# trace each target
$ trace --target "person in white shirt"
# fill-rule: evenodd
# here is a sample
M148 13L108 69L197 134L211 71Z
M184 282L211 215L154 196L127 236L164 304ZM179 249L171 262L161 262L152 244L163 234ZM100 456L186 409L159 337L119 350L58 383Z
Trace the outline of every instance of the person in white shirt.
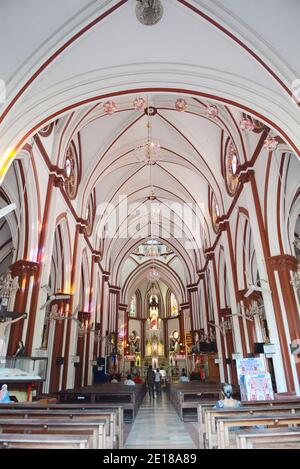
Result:
M155 384L156 394L157 396L161 396L161 374L159 369L157 368L156 372L155 373Z
M132 379L131 375L128 375L126 380L124 381L124 385L131 386L135 386L135 382Z

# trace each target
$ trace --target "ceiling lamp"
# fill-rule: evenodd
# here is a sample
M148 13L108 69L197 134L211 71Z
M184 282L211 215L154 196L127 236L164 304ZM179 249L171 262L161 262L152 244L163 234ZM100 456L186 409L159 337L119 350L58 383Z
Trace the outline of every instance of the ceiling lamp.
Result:
M184 112L186 111L188 106L186 100L182 98L178 98L175 104L175 107L178 112Z
M160 275L158 271L156 270L154 266L152 266L148 273L147 277L149 281L154 282L159 280L160 279Z
M146 142L136 148L135 152L137 156L138 160L144 163L149 166L155 165L157 161L160 151L161 147L159 142L152 140L151 129L152 131L151 115L155 112L154 108L148 106L145 111L147 115L147 138Z
M219 112L219 110L217 106L216 105L208 104L205 110L205 114L207 117L214 118L218 116Z
M161 19L163 15L164 10L160 0L137 0L136 11L136 15L138 20L144 25L149 26L157 24Z
M141 97L138 97L134 99L133 104L134 109L138 111L145 110L147 106L147 103L145 99Z
M249 132L254 130L255 126L252 120L248 118L244 118L240 123L240 129L243 131L249 131Z
M104 113L112 115L117 109L117 105L115 101L108 101L103 104Z
M279 144L278 140L274 137L269 136L264 142L264 143L263 147L267 150L272 152L276 150Z

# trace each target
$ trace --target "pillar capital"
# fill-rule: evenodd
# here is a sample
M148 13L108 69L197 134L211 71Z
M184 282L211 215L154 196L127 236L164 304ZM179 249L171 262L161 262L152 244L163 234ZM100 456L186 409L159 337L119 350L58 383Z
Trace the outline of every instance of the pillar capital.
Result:
M35 275L38 270L39 263L24 260L20 260L15 262L15 263L11 265L10 270L13 277L20 277L31 276Z
M292 271L297 271L298 265L298 260L293 256L285 254L281 255L270 257L268 260L270 267L275 271L281 271L285 270Z

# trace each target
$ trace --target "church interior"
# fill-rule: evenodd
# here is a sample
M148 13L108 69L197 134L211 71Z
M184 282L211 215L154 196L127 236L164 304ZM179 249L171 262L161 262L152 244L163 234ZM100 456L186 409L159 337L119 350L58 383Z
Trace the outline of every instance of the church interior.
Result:
M243 2L236 0L59 0L48 2L14 0L0 3L0 41L4 45L0 60L0 448L125 449L300 449L300 129L299 2L274 0Z

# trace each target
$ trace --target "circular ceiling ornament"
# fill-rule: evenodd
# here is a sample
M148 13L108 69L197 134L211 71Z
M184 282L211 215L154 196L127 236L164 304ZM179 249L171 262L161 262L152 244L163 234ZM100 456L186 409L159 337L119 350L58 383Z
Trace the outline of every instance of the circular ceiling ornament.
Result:
M205 110L205 114L207 117L214 118L218 116L219 112L219 110L217 106L216 105L208 104Z
M242 120L240 123L240 128L242 131L246 131L250 132L254 130L255 126L253 122L250 118L247 117L243 119Z
M108 101L103 104L103 108L105 113L110 115L114 113L117 109L117 103L114 101Z
M133 104L134 109L138 111L145 110L147 107L147 103L145 99L141 97L138 97L134 99Z
M136 11L136 16L140 23L147 26L151 26L157 24L161 19L163 15L164 10L162 4L160 0L137 0Z
M264 142L264 143L263 147L267 150L271 152L274 152L277 148L279 144L279 141L274 137L268 136Z
M175 107L178 112L184 112L186 111L188 106L186 100L182 98L178 98L175 104Z

